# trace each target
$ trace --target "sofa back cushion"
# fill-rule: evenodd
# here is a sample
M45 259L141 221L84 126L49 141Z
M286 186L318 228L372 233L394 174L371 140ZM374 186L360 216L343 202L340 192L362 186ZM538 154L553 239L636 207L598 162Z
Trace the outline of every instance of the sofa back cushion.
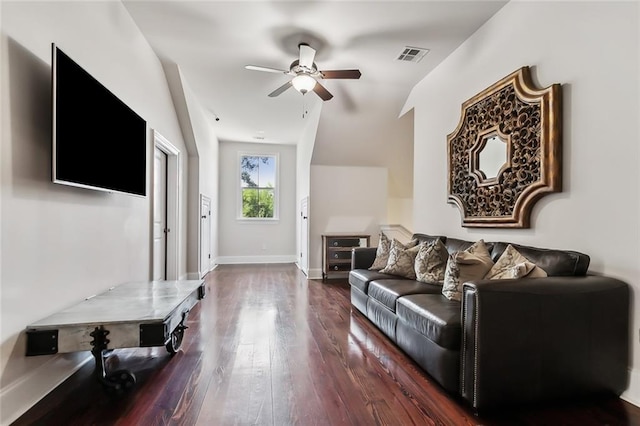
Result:
M590 262L590 257L583 253L567 250L549 249L533 247L515 244L507 242L484 242L491 255L491 259L495 264L510 243L516 250L530 261L544 270L548 276L586 276ZM442 236L434 236L423 234L414 234L413 238L423 241L431 242L439 239L444 242L449 254L466 250L473 245L476 241L468 241L460 239Z
M586 275L590 261L589 255L573 251L553 249L548 249L525 246L505 242L495 242L492 247L491 254L492 259L495 263L500 257L509 244L511 244L517 251L531 262L544 270L548 276L582 276Z
M464 251L458 251L449 255L444 278L442 293L447 299L451 300L460 301L462 294L462 286L465 282L475 280L482 280L492 267L494 263L491 258L491 255L485 244L484 240L480 240Z
M445 241L445 245L450 255L459 251L464 251L468 249L478 241L468 241L455 238L447 238ZM492 252L494 243L484 241L485 245L489 252ZM498 258L494 259L494 262Z
M428 244L434 242L439 239L443 242L445 242L447 238L444 236L435 236L424 234L417 233L412 235L412 240L417 240L419 244L420 243L424 242Z

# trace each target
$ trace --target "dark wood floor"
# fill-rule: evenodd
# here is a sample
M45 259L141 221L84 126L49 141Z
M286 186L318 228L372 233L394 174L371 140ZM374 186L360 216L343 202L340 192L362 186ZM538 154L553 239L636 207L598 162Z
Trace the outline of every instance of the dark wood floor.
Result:
M136 374L137 384L125 397L116 398L107 396L92 375L94 362L88 363L14 423L18 425L318 425L488 425L640 425L640 409L616 398L506 411L477 417L462 403L444 392L365 318L350 307L348 285L345 280L307 281L294 265L219 266L206 277L207 295L191 313L182 347L176 355L170 356L164 348L137 348L114 350L109 358L110 368L128 368Z

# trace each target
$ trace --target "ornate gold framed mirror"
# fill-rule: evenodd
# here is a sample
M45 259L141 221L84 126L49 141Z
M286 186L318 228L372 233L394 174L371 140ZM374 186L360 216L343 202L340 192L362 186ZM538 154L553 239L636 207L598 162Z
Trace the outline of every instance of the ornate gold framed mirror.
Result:
M448 152L448 202L459 206L462 218L462 227L496 227L529 228L531 210L536 201L546 194L561 191L561 164L562 160L561 141L561 85L556 84L540 89L532 83L529 67L522 67L463 103L460 121L456 129L447 136Z

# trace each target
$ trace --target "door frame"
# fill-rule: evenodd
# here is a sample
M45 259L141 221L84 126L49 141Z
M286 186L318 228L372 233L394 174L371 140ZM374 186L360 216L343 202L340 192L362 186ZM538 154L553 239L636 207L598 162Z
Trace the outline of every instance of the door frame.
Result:
M152 207L153 211L152 220L152 238L153 242L152 249L152 280L166 280L166 275L167 265L166 258L167 252L166 248L167 238L166 211L167 207L166 195L167 171L167 154L154 146L153 189ZM161 239L161 244L157 244L159 239Z
M300 239L299 244L300 248L299 267L304 274L308 277L309 273L309 223L308 219L309 213L309 196L303 197L300 202ZM306 208L306 219L304 216L304 211Z
M179 232L179 193L180 161L180 151L164 137L154 129L154 146L163 152L167 155L167 195L166 224L167 228L166 239L166 280L179 280ZM152 263L154 257L152 253L151 259ZM152 237L152 248L153 246L153 235ZM151 266L153 272L153 263Z
M200 215L199 226L199 232L198 267L200 278L203 278L207 273L211 271L211 240L212 221L211 198L200 193L200 206L199 211ZM209 246L208 249L209 255L208 260L208 264L204 265L202 264L204 233L203 219L206 219L208 223L207 226L209 232L208 239ZM206 204L208 206L208 210L206 213L202 210Z

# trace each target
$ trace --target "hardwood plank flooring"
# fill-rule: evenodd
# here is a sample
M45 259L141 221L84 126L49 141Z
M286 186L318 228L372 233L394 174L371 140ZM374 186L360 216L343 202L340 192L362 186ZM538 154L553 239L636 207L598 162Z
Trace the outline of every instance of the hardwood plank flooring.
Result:
M617 398L611 398L508 410L477 416L460 400L446 393L357 311L351 308L347 280L309 281L293 264L279 265L222 265L206 276L207 295L190 313L182 346L173 357L163 348L135 348L114 350L108 360L109 369L128 368L136 375L137 383L133 390L119 398L107 396L93 376L94 361L87 364L16 421L14 425L309 425L561 425L571 426L608 425L640 425L640 409Z

